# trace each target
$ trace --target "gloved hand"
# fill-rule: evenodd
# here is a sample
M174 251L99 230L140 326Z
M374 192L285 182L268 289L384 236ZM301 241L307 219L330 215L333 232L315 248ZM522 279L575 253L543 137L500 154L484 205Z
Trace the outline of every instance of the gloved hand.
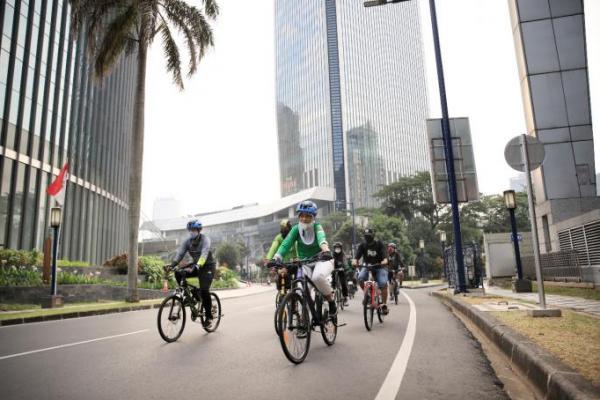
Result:
M198 265L199 267L203 267L204 266L206 262L206 258L202 257L200 257L198 261Z
M329 260L333 259L333 257L330 251L321 251L318 256L319 261L329 261Z

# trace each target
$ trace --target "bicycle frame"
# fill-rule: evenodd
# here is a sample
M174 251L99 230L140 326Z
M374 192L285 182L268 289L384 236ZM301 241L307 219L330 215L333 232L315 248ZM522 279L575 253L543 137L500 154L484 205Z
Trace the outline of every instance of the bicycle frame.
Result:
M316 304L316 300L313 300L310 291L309 284L315 291L317 296L323 296L316 287L310 278L304 274L303 268L311 263L302 265L298 268L297 277L292 283L292 287L298 285L301 287L297 287L293 290L301 291L302 296L306 301L309 307L311 314L311 320L313 326L321 326L326 322L321 320L322 314L322 301L318 304ZM318 311L316 306L320 306L319 307Z

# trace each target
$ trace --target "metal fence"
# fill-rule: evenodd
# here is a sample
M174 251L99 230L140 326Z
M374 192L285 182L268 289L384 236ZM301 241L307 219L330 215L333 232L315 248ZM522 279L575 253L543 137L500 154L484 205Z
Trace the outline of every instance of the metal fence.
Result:
M477 243L474 243L463 246L463 254L465 273L466 284L467 288L477 288L481 286L483 282L483 266L481 256L481 251L480 247ZM455 247L447 247L444 251L445 269L449 287L458 288L458 273L456 265L455 251Z
M542 271L543 280L566 281L570 281L581 282L587 280L582 272L581 263L581 254L575 250L566 250L547 253L540 255L540 263ZM524 276L533 280L536 279L534 256L524 256L522 261Z

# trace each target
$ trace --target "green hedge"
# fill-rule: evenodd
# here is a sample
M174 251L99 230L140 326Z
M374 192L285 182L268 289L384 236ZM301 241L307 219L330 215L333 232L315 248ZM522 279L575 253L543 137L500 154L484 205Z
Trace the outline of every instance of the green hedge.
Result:
M36 250L28 251L24 250L4 249L0 249L0 265L7 267L24 267L41 266L43 258L43 254Z

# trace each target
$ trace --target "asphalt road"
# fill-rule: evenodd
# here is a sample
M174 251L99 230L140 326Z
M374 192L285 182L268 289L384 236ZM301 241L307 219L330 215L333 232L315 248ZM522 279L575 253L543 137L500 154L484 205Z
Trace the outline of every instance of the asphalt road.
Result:
M160 337L156 328L157 309L59 321L0 327L0 391L2 399L156 399L193 397L207 399L385 399L387 393L398 399L507 399L506 395L478 344L460 322L426 289L403 291L414 303L413 310L405 297L398 306L390 306L390 314L382 325L375 320L373 331L367 332L362 321L360 294L338 318L348 326L339 328L337 341L331 348L325 345L319 333L313 333L310 352L304 364L294 366L284 356L273 328L274 292L222 301L224 316L218 331L207 335L199 324L189 322L180 340L168 345ZM414 331L408 328L411 312L416 323Z

